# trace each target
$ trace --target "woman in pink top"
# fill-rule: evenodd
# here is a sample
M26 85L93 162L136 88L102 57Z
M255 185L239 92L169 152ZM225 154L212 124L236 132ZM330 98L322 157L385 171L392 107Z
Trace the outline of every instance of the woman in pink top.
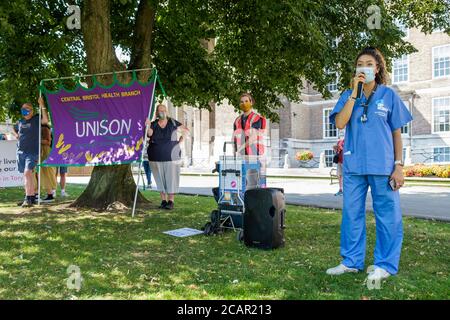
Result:
M344 142L343 135L340 134L340 138L337 143L334 147L334 150L338 156L337 169L337 174L339 181L339 191L334 195L337 196L342 196L343 194L343 172L342 168L343 162L343 156Z

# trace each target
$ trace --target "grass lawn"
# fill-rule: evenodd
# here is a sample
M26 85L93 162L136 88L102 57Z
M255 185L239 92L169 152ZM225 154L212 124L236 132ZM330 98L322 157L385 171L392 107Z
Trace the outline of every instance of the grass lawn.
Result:
M450 299L450 224L404 217L404 241L399 274L382 283L381 289L369 290L365 284L366 273L348 274L338 277L329 277L324 270L339 263L339 237L340 211L317 209L289 205L286 220L286 247L271 251L247 248L237 241L233 232L211 237L200 235L187 238L175 238L161 232L182 227L200 228L209 220L209 212L216 207L214 200L207 197L177 196L175 211L163 211L155 208L160 204L156 192L143 192L152 202L152 207L141 211L133 220L129 213L103 213L66 209L67 201L40 208L23 209L15 205L22 197L22 189L0 189L0 299ZM79 265L83 279L81 291L69 290L66 285L68 265ZM375 240L373 215L369 214L367 219L368 233L366 266L372 264L373 250ZM72 185L67 188L72 200L81 193L82 187Z

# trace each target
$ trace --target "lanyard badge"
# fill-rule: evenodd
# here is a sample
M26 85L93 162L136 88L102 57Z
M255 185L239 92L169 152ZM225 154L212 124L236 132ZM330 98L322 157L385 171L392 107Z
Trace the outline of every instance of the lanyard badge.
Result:
M362 113L364 114L361 116L361 122L363 123L367 122L368 119L366 114Z
M375 86L370 95L366 101L366 102L360 105L364 107L363 114L361 117L361 121L362 123L366 123L368 120L368 115L367 117L368 112L368 108L371 100L377 89L378 84L375 84Z

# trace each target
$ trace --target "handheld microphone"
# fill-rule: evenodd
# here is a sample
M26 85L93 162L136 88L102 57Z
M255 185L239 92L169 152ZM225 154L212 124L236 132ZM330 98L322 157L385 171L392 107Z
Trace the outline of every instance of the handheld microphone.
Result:
M357 91L357 98L359 98L359 100L362 96L363 82L359 82L358 84Z

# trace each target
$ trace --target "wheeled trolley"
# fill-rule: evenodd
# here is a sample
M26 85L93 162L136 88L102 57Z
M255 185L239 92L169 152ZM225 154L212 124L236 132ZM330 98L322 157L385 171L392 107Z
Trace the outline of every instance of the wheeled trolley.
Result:
M213 188L213 193L218 205L217 209L211 212L211 221L205 224L204 229L204 235L210 235L220 233L227 229L238 230L238 239L242 240L243 215L244 209L244 194L246 190L254 189L266 185L266 177L260 174L261 167L261 163L256 156L230 156L226 154L227 149L227 145L233 145L233 142L224 142L223 153L213 172L218 172L219 178L219 188Z

